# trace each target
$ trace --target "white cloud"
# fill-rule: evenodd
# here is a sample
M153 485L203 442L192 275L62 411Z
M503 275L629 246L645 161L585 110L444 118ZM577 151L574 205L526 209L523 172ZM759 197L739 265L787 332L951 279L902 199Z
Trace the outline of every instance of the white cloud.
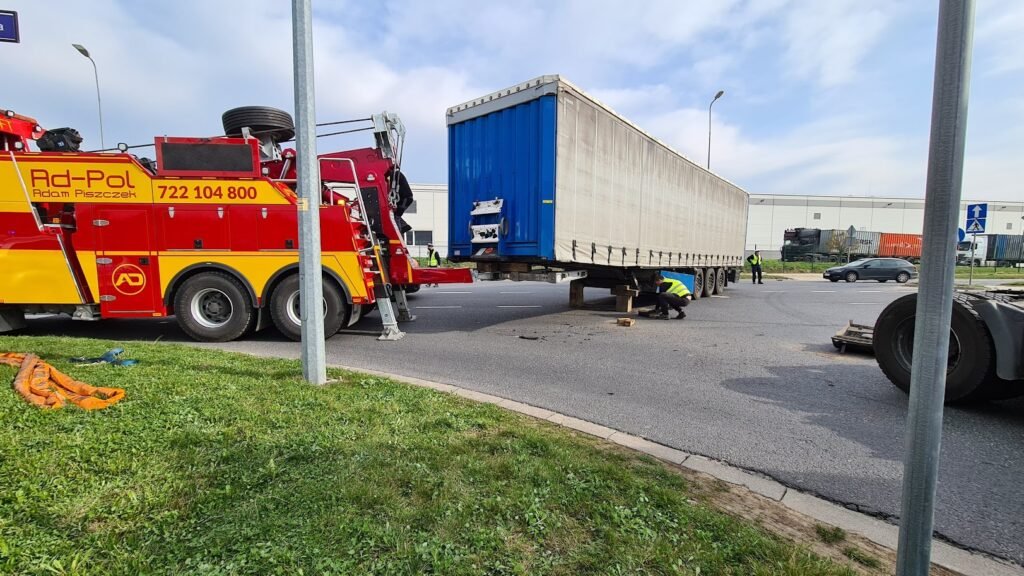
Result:
M864 78L885 70L899 81L902 62L889 63L876 57L904 34L918 40L901 44L917 72L934 55L934 13L900 0L731 0L698 3L661 0L640 4L600 1L495 0L491 2L394 0L372 5L342 0L314 5L318 116L321 121L360 117L385 109L401 114L410 130L407 166L414 178L443 182L447 166L444 111L449 106L544 73L562 73L652 133L662 136L703 165L706 152L707 103L716 89L725 88L727 99L715 107L713 168L755 192L921 195L927 140L925 87L897 82L880 95ZM147 142L156 134L209 135L220 131L220 114L229 107L256 104L293 108L289 4L268 0L137 4L112 0L90 2L7 0L22 16L23 45L0 45L0 67L6 75L1 105L35 116L46 126L78 126L91 145L98 142L91 66L69 46L72 41L87 45L99 64L108 141ZM1020 160L1024 106L1020 102L1024 5L1016 0L990 0L979 5L976 62L965 191L1019 199L1016 182L1024 181ZM320 142L322 149L367 146L365 133Z
M893 3L887 1L841 0L829 0L824 2L804 2L789 6L785 17L784 32L787 45L786 60L798 77L809 78L826 88L835 87L855 80L858 66L862 60L875 45L894 16Z
M1024 45L1021 41L1024 36L1024 4L1018 0L991 0L979 3L976 16L978 23L975 38L979 48L983 50L980 65L976 68L983 74L1007 74L1024 70Z

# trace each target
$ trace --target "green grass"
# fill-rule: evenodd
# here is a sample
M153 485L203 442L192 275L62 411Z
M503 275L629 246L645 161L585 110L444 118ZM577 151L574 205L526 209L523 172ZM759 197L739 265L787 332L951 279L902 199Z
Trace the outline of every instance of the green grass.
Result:
M815 526L815 530L820 540L825 543L832 544L842 541L846 539L846 532L841 527L829 526L818 524Z
M869 568L876 569L881 567L881 562L876 558L867 554L856 548L851 546L843 549L843 554L855 562Z
M127 398L110 409L88 413L73 407L51 412L31 407L7 388L0 396L0 574L677 574L790 575L847 574L851 572L707 506L700 490L664 464L499 408L366 375L332 371L339 382L320 388L300 382L298 362L257 358L172 345L128 344L126 356L142 362L134 368L70 367L62 359L74 355L96 356L115 344L85 339L0 337L0 350L38 353L61 369L91 384L126 388ZM0 381L12 380L16 369L0 365Z

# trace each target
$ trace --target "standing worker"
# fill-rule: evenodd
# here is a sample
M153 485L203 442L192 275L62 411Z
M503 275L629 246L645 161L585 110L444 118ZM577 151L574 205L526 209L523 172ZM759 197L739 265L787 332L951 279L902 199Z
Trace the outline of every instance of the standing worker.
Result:
M431 243L428 243L427 247L428 251L427 262L427 266L430 268L436 268L440 267L441 263L441 259L437 251L436 251ZM438 286L437 284L433 284L434 288Z
M658 302L655 308L652 318L664 319L669 319L668 311L669 307L673 308L677 313L676 319L684 319L686 315L682 308L688 305L692 295L685 285L681 281L669 278L664 278L660 274L655 277L655 284L658 290L657 298Z
M441 259L439 255L435 250L432 244L428 244L427 247L428 251L427 262L427 266L431 268L435 268L440 267L441 263Z
M760 255L759 251L755 249L754 253L747 257L747 262L751 264L752 278L752 283L763 284L762 277L762 267L763 259Z

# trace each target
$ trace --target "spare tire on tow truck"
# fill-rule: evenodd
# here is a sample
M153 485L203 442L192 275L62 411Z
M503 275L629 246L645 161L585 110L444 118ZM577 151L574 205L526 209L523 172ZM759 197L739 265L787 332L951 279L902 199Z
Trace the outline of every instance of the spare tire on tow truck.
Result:
M997 345L987 324L975 308L975 303L986 300L974 294L959 292L954 297L951 321L945 395L945 402L950 403L1009 398L1024 394L1024 382L1008 381L997 376ZM873 346L878 365L893 384L908 394L910 390L917 300L917 293L901 297L889 304L878 317L873 332Z

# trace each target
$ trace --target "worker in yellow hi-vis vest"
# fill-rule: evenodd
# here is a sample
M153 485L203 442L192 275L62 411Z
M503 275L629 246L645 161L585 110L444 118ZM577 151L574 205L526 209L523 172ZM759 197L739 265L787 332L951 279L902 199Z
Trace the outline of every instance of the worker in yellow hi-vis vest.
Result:
M434 248L432 244L428 244L427 247L428 251L427 260L427 266L433 268L440 267L441 263L441 259L438 253Z
M752 283L763 284L762 277L762 269L763 259L757 249L754 253L747 257L747 262L751 265L752 277Z
M670 278L664 278L660 274L655 277L655 283L658 289L658 302L655 308L652 318L669 319L668 311L669 307L673 308L677 313L676 319L684 319L686 315L682 308L688 305L692 296L689 290L681 281Z
M428 243L427 247L428 251L427 260L427 266L430 268L436 268L440 267L441 263L441 258L438 252L434 248L432 244ZM437 284L433 284L434 288L438 286Z

